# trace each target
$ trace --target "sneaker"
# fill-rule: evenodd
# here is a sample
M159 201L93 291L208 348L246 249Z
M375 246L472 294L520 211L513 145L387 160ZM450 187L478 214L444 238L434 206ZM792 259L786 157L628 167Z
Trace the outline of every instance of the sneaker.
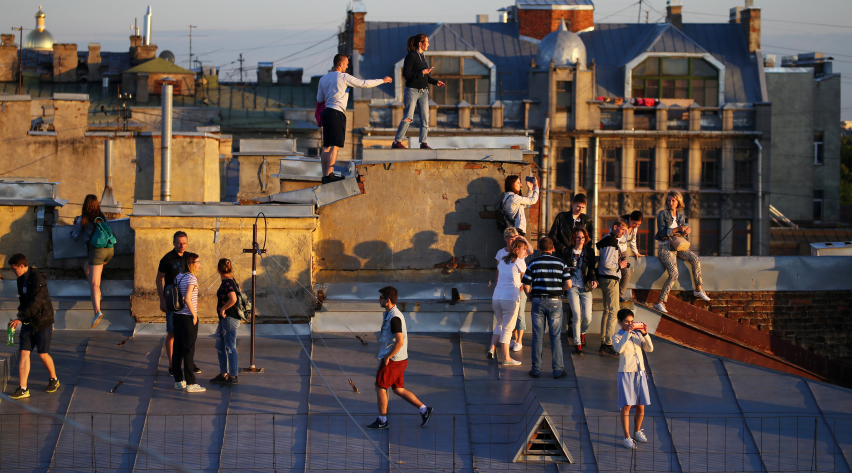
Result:
M421 428L425 427L428 423L431 417L433 412L433 408L427 406L427 408L426 413L421 414L421 418L422 420L421 424Z
M702 290L700 291L694 291L693 294L695 297L701 299L705 301L709 301L711 300L707 294Z
M513 347L511 347L511 351L517 352L522 350L523 346L521 343L515 343Z
M16 400L30 397L30 391L29 389L25 389L19 386L14 393L9 396L11 399L15 399Z
M586 345L586 339L585 334L581 334L581 344L584 349Z
M663 302L659 302L655 304L654 304L653 308L658 311L663 313L667 313L667 310Z
M170 365L168 368L168 372L169 376L173 377L174 376L172 367Z
M495 358L495 351L496 350L492 349L485 352L486 354L487 359L489 359L490 360Z
M556 375L554 375L554 379L559 379L563 378L567 376L567 374L563 369L560 374Z
M582 345L582 344L578 345L575 345L573 349L572 353L577 356L583 356Z
M321 184L327 184L346 179L342 176L337 176L333 174L331 174L326 176L322 177L321 182Z
M610 345L602 344L599 349L599 353L605 355L618 355L615 351L613 347Z
M517 366L522 364L522 362L517 360L511 359L508 361L501 361L500 364L504 366Z
M396 142L396 141L392 144L391 148L394 149L408 149L400 142Z
M431 150L432 148L428 146L428 144L424 142L420 145L421 150L422 149L426 149Z
M231 387L238 384L238 376L229 376L226 382L222 383L221 384L222 387Z
M388 429L390 423L386 422L382 423L380 419L378 417L373 423L366 426L366 429L371 430L383 430Z
M206 388L199 386L201 385L195 384L190 385L186 386L186 392L191 393L197 393L206 391Z
M187 386L185 381L180 381L182 382L175 382L174 390L182 390L186 389Z
M535 372L536 371L530 370L529 372L529 376L533 377L531 378L536 378L536 379L540 377L540 374Z
M223 375L224 374L219 374L215 377L213 378L208 381L212 384L223 384L227 382L229 378Z
M98 325L100 321L103 316L103 313L99 311L95 315L92 321L91 328L96 328Z
M201 374L202 372L202 370L195 365L194 364L193 371L196 374Z
M45 392L50 393L56 392L60 386L59 380L55 378L51 378L53 379L50 379L47 387Z
M647 442L647 438L642 429L638 430L634 434L633 438L636 442L645 443Z
M623 439L622 445L626 448L629 449L636 449L637 447L633 439L628 437L628 438Z

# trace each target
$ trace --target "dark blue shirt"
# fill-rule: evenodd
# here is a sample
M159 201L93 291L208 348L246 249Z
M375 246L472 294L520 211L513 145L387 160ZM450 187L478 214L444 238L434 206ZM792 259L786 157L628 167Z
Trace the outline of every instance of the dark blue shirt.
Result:
M543 254L531 262L530 261L521 283L526 286L531 286L530 297L539 296L558 297L563 293L565 284L571 277L570 271L560 258L547 254Z

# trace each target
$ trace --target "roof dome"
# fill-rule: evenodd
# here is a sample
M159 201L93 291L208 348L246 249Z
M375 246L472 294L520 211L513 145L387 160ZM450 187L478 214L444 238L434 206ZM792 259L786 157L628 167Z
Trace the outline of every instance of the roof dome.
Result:
M45 15L41 7L35 16L36 20L36 25L35 29L29 32L24 39L23 45L23 49L52 50L55 41L51 33L45 29Z
M586 49L584 43L579 35L568 30L563 19L559 28L542 39L538 47L538 51L536 57L536 63L541 67L549 66L551 59L556 66L577 66L584 70L586 66Z

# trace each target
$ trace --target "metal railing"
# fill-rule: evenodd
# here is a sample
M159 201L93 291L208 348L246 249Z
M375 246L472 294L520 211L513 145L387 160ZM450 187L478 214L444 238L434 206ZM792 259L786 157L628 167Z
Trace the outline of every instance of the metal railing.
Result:
M391 469L385 457L374 449L357 427L343 414L258 414L164 415L75 413L66 417L103 435L126 442L128 446L105 444L69 424L33 414L0 414L0 470L71 469L75 471L250 470L275 472L295 469L353 471ZM779 472L819 472L850 471L841 445L848 449L852 418L813 416L730 416L708 417L647 416L642 425L648 441L634 450L624 449L621 422L618 416L579 416L547 416L548 423L572 457L574 464L565 463L561 469L585 470L592 466L599 471L709 472L754 471ZM420 429L420 415L389 415L389 430L367 432L401 471L542 470L543 466L535 449L535 439L528 440L529 432L540 424L540 416L467 414L435 414L426 428ZM376 418L373 414L356 416L362 427Z

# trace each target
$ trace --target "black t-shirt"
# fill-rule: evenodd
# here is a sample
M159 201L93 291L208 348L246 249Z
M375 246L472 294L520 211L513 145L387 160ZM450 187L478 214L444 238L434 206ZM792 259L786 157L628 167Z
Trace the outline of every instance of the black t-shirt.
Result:
M161 259L157 271L165 274L164 287L173 284L176 276L182 272L182 256L178 255L175 250L172 250Z
M217 311L221 309L229 300L229 294L232 292L237 293L237 282L233 279L225 279L221 281L220 286L217 291ZM226 317L227 316L235 318L239 318L237 312L236 305L235 305L225 310Z
M393 317L390 322L390 326L392 334L402 333L402 325L401 321L399 317Z

